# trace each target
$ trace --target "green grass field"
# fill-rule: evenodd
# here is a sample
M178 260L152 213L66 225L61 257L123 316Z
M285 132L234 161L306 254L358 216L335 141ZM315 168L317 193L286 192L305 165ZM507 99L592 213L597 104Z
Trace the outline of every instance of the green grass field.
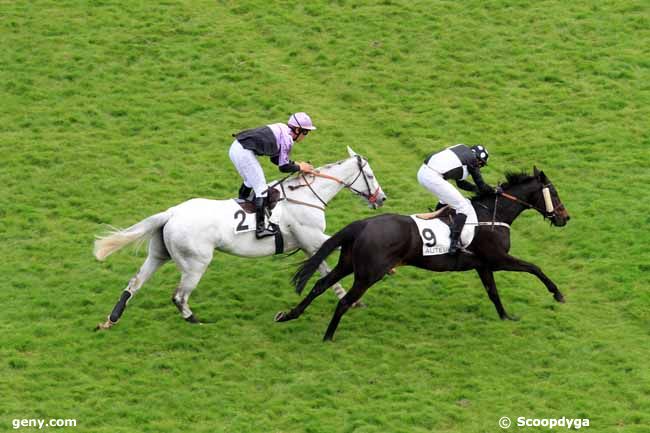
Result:
M498 433L500 417L590 419L589 432L649 432L650 428L650 242L648 209L650 171L650 3L642 1L348 1L274 2L252 1L121 2L99 1L0 1L0 293L0 431L13 431L12 419L77 419L77 427L48 430L88 432L442 433ZM435 274L406 267L370 289L364 298L369 307L345 315L332 345L320 342L336 303L333 293L324 293L298 322L273 324L274 314L299 302L288 280L302 256L250 260L218 254L191 299L196 315L216 323L195 327L184 322L169 299L179 279L174 265L165 265L131 302L118 326L100 334L92 329L105 318L144 258L146 249L122 251L101 264L92 257L92 240L110 225L124 227L192 197L224 198L236 196L240 181L226 154L234 131L286 119L291 111L308 111L319 129L296 147L293 157L320 165L347 157L346 144L367 157L390 200L377 212L344 190L332 203L327 215L329 235L350 222L382 212L417 213L433 204L433 199L417 182L415 174L425 154L455 143L483 143L491 150L491 164L483 173L491 184L503 179L505 170L545 169L573 218L566 228L552 228L535 212L527 212L512 226L513 254L540 265L566 295L567 304L557 304L533 275L497 273L497 282L505 307L522 321L501 322L475 273ZM269 162L263 162L268 179L282 177ZM549 428L513 426L506 431L533 432Z

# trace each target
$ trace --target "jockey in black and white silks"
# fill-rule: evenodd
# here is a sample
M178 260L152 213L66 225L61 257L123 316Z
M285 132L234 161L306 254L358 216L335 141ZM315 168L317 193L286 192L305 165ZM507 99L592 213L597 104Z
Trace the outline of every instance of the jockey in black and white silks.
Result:
M475 192L491 192L495 190L485 183L480 172L480 168L486 165L489 157L487 149L480 145L470 147L463 144L458 144L428 156L419 170L417 176L419 183L438 197L441 203L450 205L456 212L451 230L451 242L449 253L454 255L460 247L460 235L466 222L475 227L478 221L476 213L469 200L450 184L447 180L455 180L458 187L464 190ZM470 174L476 185L465 180Z
M308 172L314 169L311 164L304 162L294 162L289 159L294 143L302 140L312 130L316 129L310 117L305 112L298 112L290 116L286 124L282 123L271 124L257 128L242 131L233 135L236 139L231 145L229 153L230 158L243 180L239 193L239 198L247 200L252 190L255 194L256 216L256 235L258 239L276 234L273 226L267 226L264 219L265 209L268 205L267 185L264 173L256 156L269 156L271 161L278 166L281 172L290 173L300 171Z

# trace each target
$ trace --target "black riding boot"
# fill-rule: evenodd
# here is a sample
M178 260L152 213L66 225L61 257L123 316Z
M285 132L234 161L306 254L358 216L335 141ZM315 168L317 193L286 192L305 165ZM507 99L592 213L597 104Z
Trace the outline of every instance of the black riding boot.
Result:
M244 200L248 200L251 193L252 189L251 187L247 187L243 182L239 190L239 199Z
M456 254L461 246L460 237L465 223L467 218L467 215L460 213L458 213L454 216L453 223L451 230L449 254Z
M276 231L273 226L267 226L265 223L265 210L268 204L268 197L255 197L256 213L256 235L257 239L265 238L266 237L275 235Z

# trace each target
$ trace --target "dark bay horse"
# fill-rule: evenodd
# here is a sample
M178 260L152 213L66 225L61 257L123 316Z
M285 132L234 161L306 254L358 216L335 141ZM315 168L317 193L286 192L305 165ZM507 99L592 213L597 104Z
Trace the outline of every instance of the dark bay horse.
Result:
M419 234L417 226L410 216L386 214L354 222L345 227L325 242L313 256L302 264L292 279L299 295L318 267L337 247L341 248L338 264L331 272L317 281L311 291L301 303L288 312L279 312L274 319L280 322L297 319L309 304L329 287L346 276L354 273L354 283L347 295L340 300L323 339L331 340L342 316L365 292L368 288L380 280L396 266L409 265L436 272L476 270L501 319L515 320L507 314L500 300L493 274L496 271L528 272L538 277L558 302L564 302L564 297L555 284L535 265L509 255L510 243L510 225L525 209L535 209L555 226L564 226L570 218L553 185L544 173L534 168L533 176L523 173L510 173L506 175L507 183L501 186L502 192L474 197L471 201L477 213L479 223L472 243L457 255L446 255L422 256L423 242Z

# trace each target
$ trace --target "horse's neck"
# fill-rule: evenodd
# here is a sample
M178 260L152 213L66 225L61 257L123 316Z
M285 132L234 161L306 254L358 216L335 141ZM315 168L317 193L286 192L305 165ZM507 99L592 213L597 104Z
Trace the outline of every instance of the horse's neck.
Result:
M502 222L510 225L527 207L522 204L499 195L496 201L494 197L487 198L477 201L487 207L479 206L474 206L477 211L479 221L491 221ZM525 185L517 185L505 192L523 201L528 202L529 188ZM497 210L494 213L495 205Z
M309 183L311 188L307 187L300 188L289 194L289 197L309 202L319 201L318 198L324 202L327 203L334 198L339 191L345 186L334 179L323 177L306 175L305 177ZM352 164L347 160L340 163L336 163L317 170L318 172L325 175L339 180L347 184L351 181L354 174ZM302 183L304 184L304 179L300 177ZM318 199L314 193L317 193Z

